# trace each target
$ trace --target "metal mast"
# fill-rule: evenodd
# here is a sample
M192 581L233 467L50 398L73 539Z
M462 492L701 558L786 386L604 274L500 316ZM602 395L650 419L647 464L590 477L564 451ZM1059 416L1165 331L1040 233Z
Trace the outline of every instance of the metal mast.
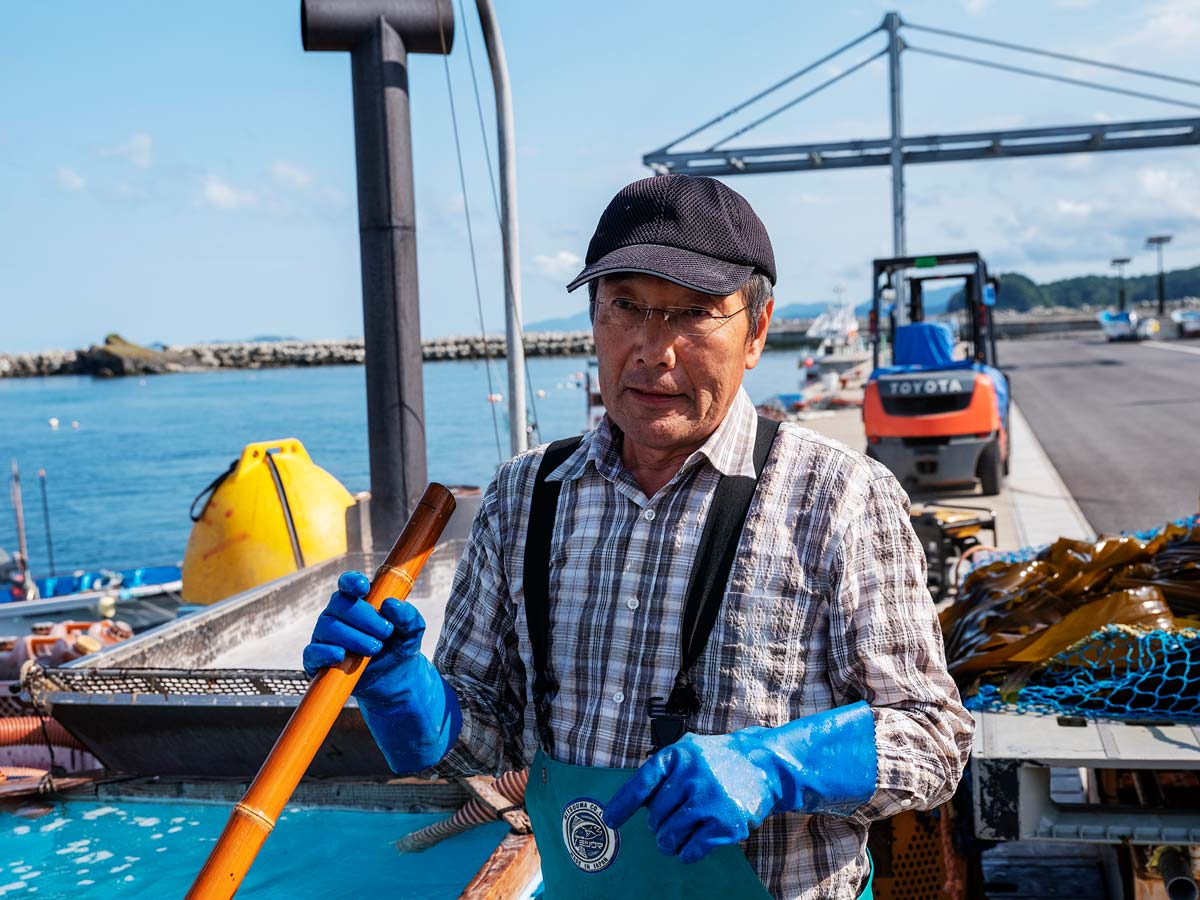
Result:
M501 223L505 293L508 389L508 409L511 451L513 455L523 452L528 446L521 306L521 283L517 205L516 152L511 93L505 56L498 24L491 0L477 0L476 4L488 53L494 87L497 119L498 157L500 171Z
M903 46L899 31L902 22L898 13L889 12L883 22L888 34L889 96L891 134L890 139L890 162L892 174L893 250L893 257L906 257L905 212L905 193L904 182L901 95L901 76L900 55Z
M903 45L899 31L902 21L898 13L890 11L884 18L883 26L888 35L889 107L891 132L890 139L890 161L892 182L893 257L906 257L904 159L902 129L901 56ZM907 324L909 317L906 278L898 277L895 284L895 316L898 324Z

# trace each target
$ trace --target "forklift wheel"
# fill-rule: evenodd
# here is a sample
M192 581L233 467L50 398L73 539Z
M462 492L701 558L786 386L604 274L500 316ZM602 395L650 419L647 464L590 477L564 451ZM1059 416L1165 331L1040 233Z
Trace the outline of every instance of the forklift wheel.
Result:
M999 494L1003 481L1003 464L1001 460L999 441L995 440L986 445L979 458L978 470L983 496L994 496Z

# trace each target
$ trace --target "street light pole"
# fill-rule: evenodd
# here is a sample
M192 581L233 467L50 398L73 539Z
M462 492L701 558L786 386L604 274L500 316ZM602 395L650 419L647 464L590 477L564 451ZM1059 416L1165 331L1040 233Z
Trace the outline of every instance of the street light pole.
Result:
M1172 235L1165 234L1151 236L1147 238L1147 247L1153 247L1157 250L1158 260L1158 281L1157 286L1158 308L1158 316L1165 315L1165 278L1163 266L1163 246L1172 240Z
M1118 306L1118 310L1122 312L1126 310L1126 294L1124 268L1131 261L1131 257L1120 257L1111 259L1111 265L1118 268L1119 285Z

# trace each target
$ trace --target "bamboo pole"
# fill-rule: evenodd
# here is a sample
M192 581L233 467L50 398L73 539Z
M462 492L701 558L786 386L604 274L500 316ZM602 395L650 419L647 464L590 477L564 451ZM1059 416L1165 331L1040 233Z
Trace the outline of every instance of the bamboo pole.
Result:
M186 900L228 900L233 897L280 814L350 696L368 659L348 653L344 662L319 672L243 798L234 808L222 834L186 896ZM441 484L430 483L382 566L378 569L366 599L377 610L388 597L406 599L454 509L455 502L450 492Z

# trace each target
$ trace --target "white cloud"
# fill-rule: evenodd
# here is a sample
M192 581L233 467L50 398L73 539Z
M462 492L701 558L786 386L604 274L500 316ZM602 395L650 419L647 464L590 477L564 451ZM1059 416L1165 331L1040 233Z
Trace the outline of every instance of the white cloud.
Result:
M215 208L229 210L258 205L258 196L254 191L239 188L210 173L205 179L202 195L202 202Z
M1070 9L1085 9L1094 5L1097 0L1055 0L1055 5L1061 8Z
M75 191L83 189L86 185L85 181L80 175L70 168L62 167L58 171L58 179L60 186L67 190Z
M138 168L146 169L150 167L153 161L153 141L150 135L145 133L136 133L125 143L101 151L103 156L122 158Z
M976 16L984 13L991 4L992 0L963 0L963 7L968 14Z
M270 175L276 183L290 187L299 188L305 187L312 183L313 179L311 172L293 163L283 160L276 160L270 167Z
M541 274L553 279L568 278L576 274L581 267L583 261L581 257L567 250L560 250L551 256L540 254L533 256L533 262Z
M1084 218L1090 215L1093 211L1092 205L1085 202L1079 202L1065 199L1061 199L1056 202L1056 210L1061 215L1080 218Z

